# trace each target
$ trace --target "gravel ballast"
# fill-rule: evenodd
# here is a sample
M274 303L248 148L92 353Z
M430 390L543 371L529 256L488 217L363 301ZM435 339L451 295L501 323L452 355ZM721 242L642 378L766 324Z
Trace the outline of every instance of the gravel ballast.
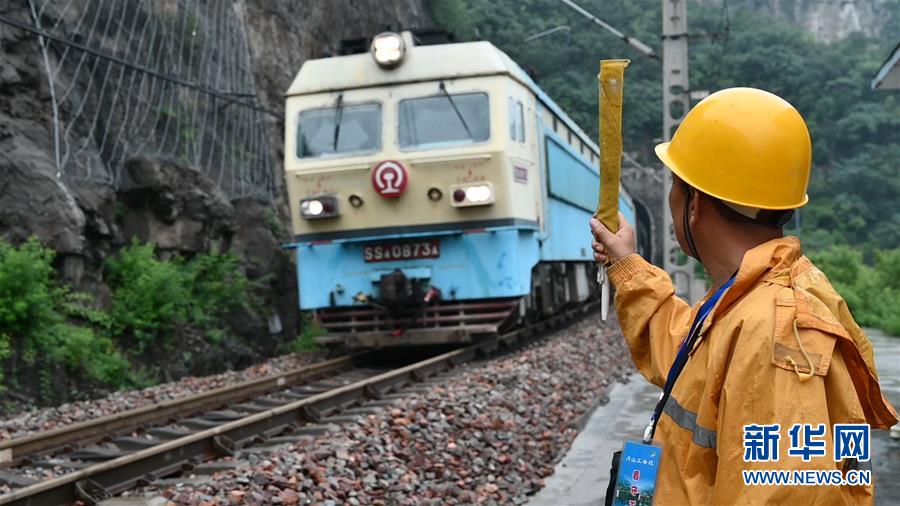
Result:
M185 377L177 381L158 385L140 390L115 392L103 398L64 404L56 407L43 408L26 411L0 421L0 441L5 440L109 415L254 379L274 375L324 360L324 355L318 352L306 354L294 354L277 357L239 371L232 371L204 377Z
M259 454L237 455L237 467L208 476L175 478L176 486L149 486L126 495L163 496L178 504L361 504L520 504L540 489L577 434L575 425L587 411L604 401L612 382L623 381L632 370L631 359L615 320L603 323L598 316L590 316L537 345L451 375L427 389L398 400L393 404L322 435Z

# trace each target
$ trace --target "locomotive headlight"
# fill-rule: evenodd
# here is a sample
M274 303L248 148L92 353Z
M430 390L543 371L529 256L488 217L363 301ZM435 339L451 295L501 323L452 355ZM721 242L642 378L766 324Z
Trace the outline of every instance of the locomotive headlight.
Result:
M488 205L494 203L494 196L492 183L488 182L475 183L456 185L451 186L450 190L453 197L451 204L455 207L464 207Z
M384 68L393 68L400 64L405 54L405 42L400 34L392 32L384 32L375 36L372 41L370 48L371 54L378 65Z
M300 205L300 214L302 218L307 220L316 219L332 218L339 216L337 198L333 196L318 196L301 200Z
M305 203L307 204L306 208L308 216L317 216L321 215L324 210L323 204L318 200L313 200Z
M489 186L483 185L478 185L466 189L466 198L470 201L474 203L481 203L485 202L489 200L491 196L491 191Z

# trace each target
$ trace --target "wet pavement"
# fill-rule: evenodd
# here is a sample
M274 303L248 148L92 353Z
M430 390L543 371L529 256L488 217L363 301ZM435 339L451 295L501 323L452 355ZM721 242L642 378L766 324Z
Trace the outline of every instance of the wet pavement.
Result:
M900 458L900 424L894 427L895 437L891 438L889 431L881 430L872 431L872 466L876 488L875 503L879 505L895 505L900 504ZM900 409L900 337L891 337L871 329L865 330L873 345L879 379L883 394L896 409Z
M635 373L627 384L616 385L611 392L609 403L597 409L576 439L568 453L556 467L553 475L545 480L545 487L531 499L528 506L582 506L603 504L608 483L610 459L613 452L621 449L624 440L638 440L661 391ZM874 430L872 434L872 465L876 487L875 505L900 505L900 452L900 439L892 439L887 430ZM884 394L895 408L900 406L900 338L888 336L868 328L867 333L873 345L880 382Z

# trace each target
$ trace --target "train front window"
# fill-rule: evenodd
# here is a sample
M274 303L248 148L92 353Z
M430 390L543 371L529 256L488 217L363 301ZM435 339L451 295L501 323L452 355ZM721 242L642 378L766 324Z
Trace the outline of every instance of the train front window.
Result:
M431 148L453 145L474 143L487 141L490 136L490 113L488 95L484 93L467 93L435 96L403 100L399 104L399 143L402 148Z
M359 104L309 110L300 112L297 139L297 156L301 158L316 157L329 154L339 154L378 151L381 145L381 106L377 104Z

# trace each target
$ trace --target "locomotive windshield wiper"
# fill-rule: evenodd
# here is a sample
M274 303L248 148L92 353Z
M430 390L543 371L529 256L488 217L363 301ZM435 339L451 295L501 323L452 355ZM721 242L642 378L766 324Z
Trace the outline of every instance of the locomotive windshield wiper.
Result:
M456 113L469 138L474 140L474 137L471 132L468 125L463 116L452 97L447 91L445 85L442 80L439 84L439 89L446 97Z
M337 98L335 108L336 109L335 116L335 125L333 137L333 151L337 153L338 139L339 141L340 129L342 120L343 108L343 93L340 93Z

